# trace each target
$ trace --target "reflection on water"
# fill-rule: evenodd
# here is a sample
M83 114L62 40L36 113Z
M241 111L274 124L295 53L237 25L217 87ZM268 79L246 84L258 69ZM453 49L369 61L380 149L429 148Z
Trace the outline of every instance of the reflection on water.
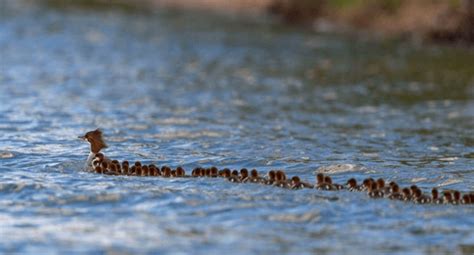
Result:
M236 168L258 168L261 172L276 168L286 169L287 173L313 181L315 170L331 174L338 183L350 178L381 177L408 185L414 183L426 190L434 186L473 191L474 119L474 52L465 49L430 47L424 49L393 42L370 42L289 29L255 21L240 21L196 13L165 11L145 14L115 10L58 9L20 1L3 1L0 22L0 172L0 224L1 252L109 252L218 253L360 253L369 250L375 253L472 253L474 240L473 206L422 206L383 200L372 201L362 194L307 190L291 191L258 185L229 183L220 179L165 179L101 176L80 171L87 154L87 145L74 137L98 126L105 130L109 147L105 152L115 158L184 166L188 171L197 165Z

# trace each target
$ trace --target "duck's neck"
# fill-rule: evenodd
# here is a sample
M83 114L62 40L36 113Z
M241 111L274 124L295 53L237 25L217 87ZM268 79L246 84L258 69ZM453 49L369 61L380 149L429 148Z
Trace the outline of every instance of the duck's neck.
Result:
M95 153L91 151L90 151L89 155L86 161L85 166L84 165L85 170L91 170L92 168L92 161L96 155L96 153Z

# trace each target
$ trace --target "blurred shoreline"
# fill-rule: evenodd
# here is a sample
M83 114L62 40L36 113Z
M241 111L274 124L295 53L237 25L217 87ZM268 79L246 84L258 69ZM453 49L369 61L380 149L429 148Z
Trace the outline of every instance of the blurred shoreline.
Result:
M76 0L72 1L58 0L44 0L51 5L73 6L77 5L107 8L113 6L151 10L163 8L203 10L226 14L238 15L271 16L286 24L310 28L318 32L326 32L348 34L359 34L365 37L401 39L417 42L430 42L474 46L474 0L380 0L241 0L105 0Z

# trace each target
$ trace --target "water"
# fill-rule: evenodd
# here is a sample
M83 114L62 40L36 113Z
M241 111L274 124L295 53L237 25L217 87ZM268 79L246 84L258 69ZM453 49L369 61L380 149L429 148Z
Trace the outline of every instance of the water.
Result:
M116 9L65 8L31 2L2 0L0 22L0 204L0 253L155 253L230 254L261 253L265 254L362 253L447 253L472 254L474 250L474 206L417 205L387 200L371 200L365 194L308 190L292 191L252 184L233 184L221 179L170 179L102 176L80 171L89 150L87 145L75 137L99 126L104 130L109 147L103 152L114 158L184 166L188 172L197 165L236 168L257 168L262 173L278 167L313 182L315 170L330 174L337 183L351 178L381 177L407 185L417 184L426 191L435 186L445 189L474 190L474 54L472 50L431 46L421 47L395 42L376 42L297 30L252 19L226 18L207 14L170 11L147 12Z

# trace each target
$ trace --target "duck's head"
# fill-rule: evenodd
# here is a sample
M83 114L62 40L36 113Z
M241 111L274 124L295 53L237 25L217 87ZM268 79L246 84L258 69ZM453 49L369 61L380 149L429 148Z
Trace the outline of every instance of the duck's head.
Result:
M85 140L89 142L91 146L91 152L95 153L96 154L100 152L103 148L107 148L107 146L105 142L104 141L102 134L103 134L101 130L99 129L95 129L97 130L87 132L85 135L77 137L84 140Z

